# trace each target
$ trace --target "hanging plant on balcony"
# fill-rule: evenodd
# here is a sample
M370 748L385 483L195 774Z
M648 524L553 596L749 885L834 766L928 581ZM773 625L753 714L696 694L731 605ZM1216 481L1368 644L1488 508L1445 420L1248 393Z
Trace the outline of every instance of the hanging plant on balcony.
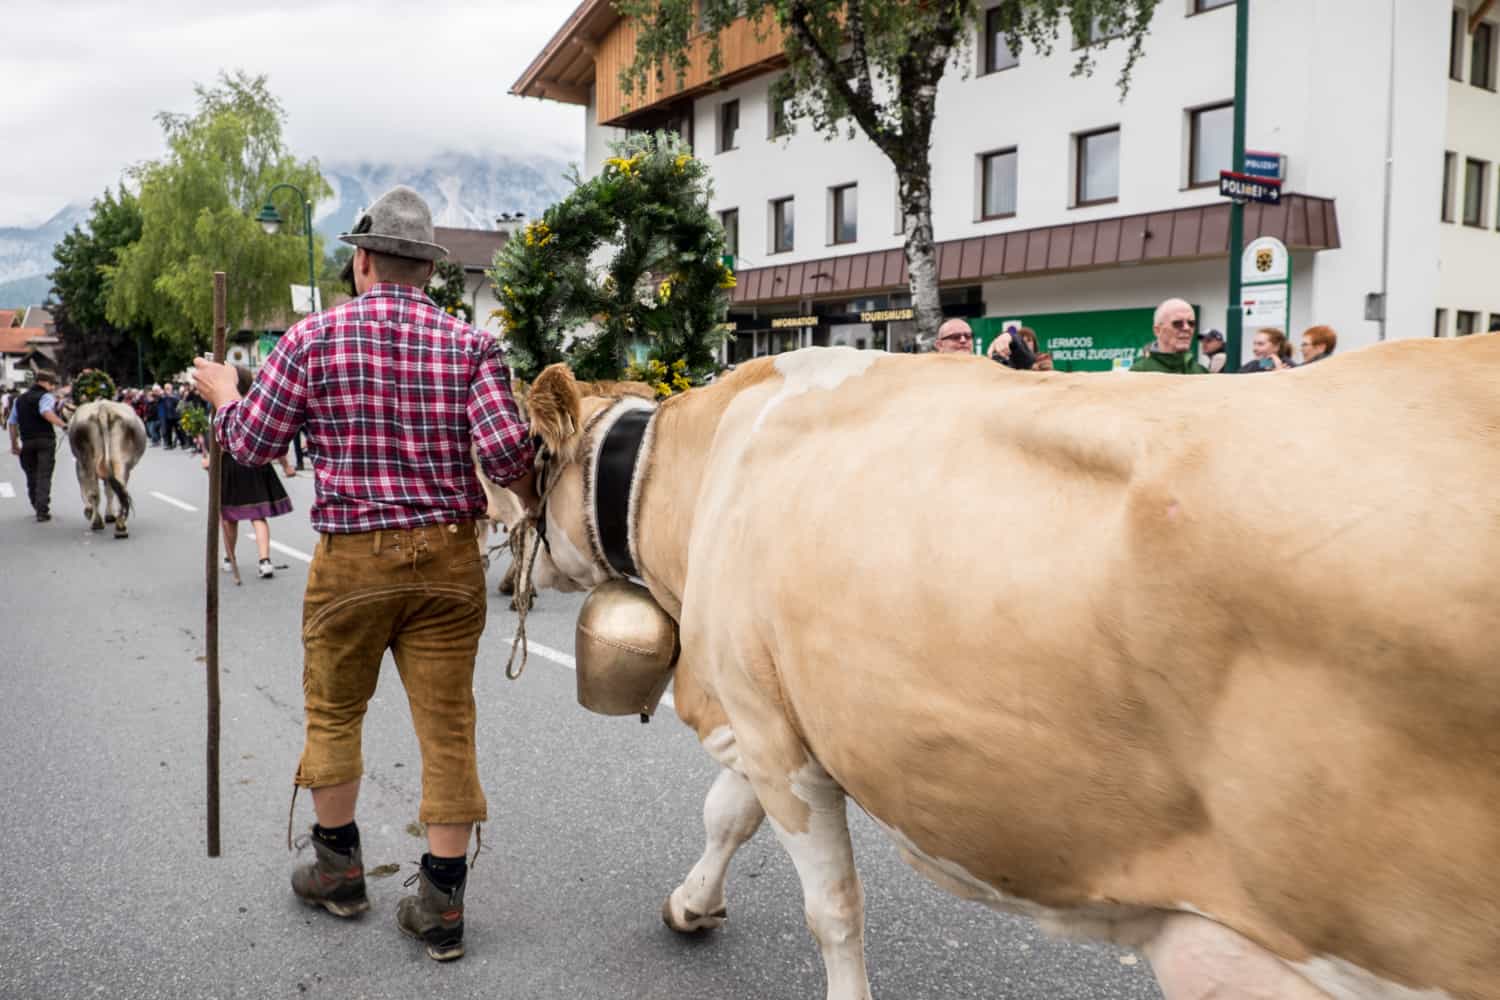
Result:
M519 378L533 380L546 365L564 360L584 380L621 379L630 367L630 348L645 344L648 358L673 368L681 377L668 386L692 384L715 372L734 275L722 260L725 253L723 228L710 212L708 172L674 133L633 136L611 147L614 153L599 176L586 181L574 176L575 191L502 247L489 274L496 287L510 364ZM602 269L597 265L602 253L608 256Z

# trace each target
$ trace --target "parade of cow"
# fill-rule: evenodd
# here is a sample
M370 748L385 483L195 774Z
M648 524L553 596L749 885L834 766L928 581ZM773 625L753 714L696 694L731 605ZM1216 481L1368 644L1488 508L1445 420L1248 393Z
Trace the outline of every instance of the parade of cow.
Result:
M666 924L684 933L722 925L728 862L767 817L802 881L806 919L825 962L828 1000L868 1000L861 889L846 821L848 798L874 818L916 870L959 897L1033 918L1048 930L1141 948L1167 999L1494 1000L1500 993L1500 613L1493 587L1500 537L1498 339L1386 343L1270 380L1016 373L971 356L900 357L843 348L805 350L757 360L664 404L579 386L562 365L544 371L527 396L545 495L534 584L574 592L634 576L681 631L672 684L676 711L722 768L705 801L706 850L663 907ZM1265 449L1263 429L1272 422L1300 431ZM853 579L861 580L859 600L830 600Z

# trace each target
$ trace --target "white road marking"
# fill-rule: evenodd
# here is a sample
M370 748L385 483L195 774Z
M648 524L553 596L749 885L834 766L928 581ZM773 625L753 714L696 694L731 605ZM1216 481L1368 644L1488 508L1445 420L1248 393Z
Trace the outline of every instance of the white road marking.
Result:
M168 504L189 512L197 512L198 508L178 499L156 491L150 491L150 495Z
M8 482L0 482L0 498L10 499L15 497L15 492L13 486Z
M576 672L577 666L575 658L567 653L533 641L528 640L527 647L529 651L568 669ZM675 712L675 703L670 692L663 694L661 702Z
M273 540L269 542L270 548L289 556L307 563L311 562L313 557L299 550Z

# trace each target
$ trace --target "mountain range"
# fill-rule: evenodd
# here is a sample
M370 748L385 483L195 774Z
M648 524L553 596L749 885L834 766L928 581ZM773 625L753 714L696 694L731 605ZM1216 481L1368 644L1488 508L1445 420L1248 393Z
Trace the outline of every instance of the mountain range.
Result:
M328 241L351 229L361 210L392 186L403 183L420 192L432 207L435 225L492 230L499 215L521 212L531 219L571 191L568 162L556 157L484 155L449 151L407 166L366 162L323 164L323 176L335 193L333 198L315 206L314 226ZM46 276L55 266L51 251L61 237L90 216L88 202L69 204L40 226L0 228L0 309L43 303L51 286Z

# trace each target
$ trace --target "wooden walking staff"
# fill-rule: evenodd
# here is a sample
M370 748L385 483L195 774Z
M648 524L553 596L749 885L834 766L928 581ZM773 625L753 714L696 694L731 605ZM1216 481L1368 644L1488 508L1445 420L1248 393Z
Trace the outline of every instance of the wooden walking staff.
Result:
M220 856L220 704L218 641L219 599L218 546L220 529L221 495L220 473L222 457L216 434L211 425L209 435L209 491L206 560L206 653L205 657L207 688L207 854L212 859ZM213 361L223 363L225 355L226 325L226 273L216 271L213 276Z

